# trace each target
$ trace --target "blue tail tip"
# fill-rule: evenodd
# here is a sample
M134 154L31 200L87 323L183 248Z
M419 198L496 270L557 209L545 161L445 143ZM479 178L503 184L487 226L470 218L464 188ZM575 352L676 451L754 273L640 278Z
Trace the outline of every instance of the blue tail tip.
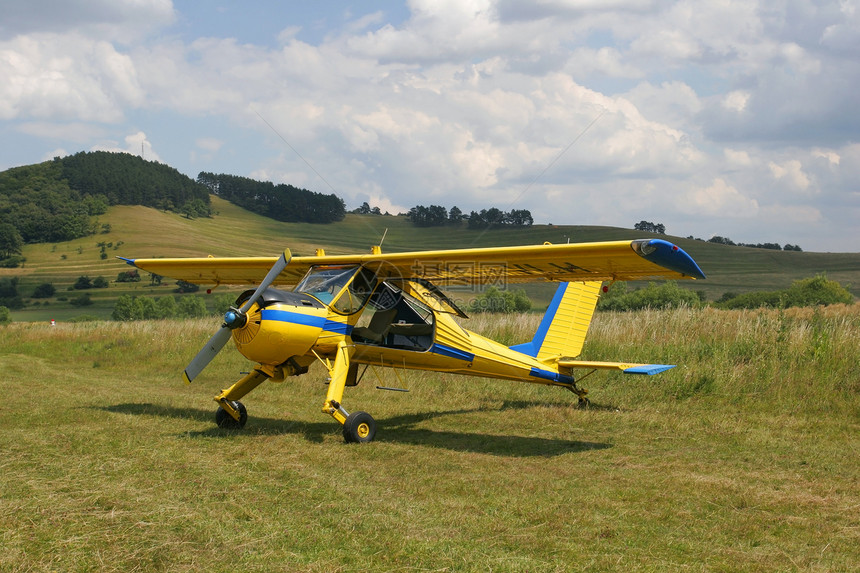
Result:
M630 374L655 375L675 367L675 365L646 364L648 365L641 365L625 369L623 373Z

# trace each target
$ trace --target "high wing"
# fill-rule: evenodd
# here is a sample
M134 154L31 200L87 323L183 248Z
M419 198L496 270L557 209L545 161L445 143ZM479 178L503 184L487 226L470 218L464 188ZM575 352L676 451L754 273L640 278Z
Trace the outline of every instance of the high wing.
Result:
M423 279L441 285L471 285L534 282L673 279L701 279L706 277L693 259L678 246L660 239L638 239L640 240L527 246L344 255L294 257L273 283L277 285L294 285L315 265L363 265L375 271L380 278ZM129 264L151 273L197 284L258 284L272 267L278 257L128 259L120 257Z

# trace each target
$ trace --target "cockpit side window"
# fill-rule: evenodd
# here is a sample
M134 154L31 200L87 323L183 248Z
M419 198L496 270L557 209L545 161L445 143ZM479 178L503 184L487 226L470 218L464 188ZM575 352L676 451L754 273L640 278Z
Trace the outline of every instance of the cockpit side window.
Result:
M349 284L347 289L335 300L333 306L339 312L345 314L351 314L357 312L364 306L374 289L377 282L376 275L372 272L365 268L361 268Z

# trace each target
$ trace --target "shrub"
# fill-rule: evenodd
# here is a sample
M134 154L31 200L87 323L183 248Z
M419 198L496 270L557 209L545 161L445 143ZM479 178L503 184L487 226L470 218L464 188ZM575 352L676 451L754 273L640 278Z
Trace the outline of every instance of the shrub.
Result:
M116 282L137 282L141 280L138 270L134 269L135 270L124 271L117 274Z
M810 306L836 304L840 303L849 304L853 302L854 298L848 290L841 286L839 282L827 279L825 274L820 274L813 277L795 281L787 291L786 296L787 306Z
M142 309L136 303L135 298L130 295L125 294L120 296L117 301L111 315L113 320L122 321L129 321L142 319Z
M677 308L683 306L696 306L702 303L698 293L679 287L675 281L668 281L659 285L651 283L645 288L628 292L626 283L614 283L605 295L598 301L598 310L626 311L639 310L647 308L654 309L664 309Z
M82 307L85 306L89 306L93 304L89 293L85 293L68 301L74 306Z
M501 290L491 285L484 293L478 296L470 303L469 308L472 312L498 312L502 313L525 312L531 308L531 302L524 289L518 289L513 291Z
M200 296L186 296L181 298L177 304L177 316L184 318L194 318L207 316L209 314L204 301Z
M32 297L35 298L49 298L55 295L56 290L52 283L42 283L35 288Z
M4 306L0 306L0 325L8 324L11 320L10 316L10 312L8 308Z
M91 279L87 276L79 276L75 283L73 284L73 288L79 290L83 290L93 288L93 283Z
M26 258L20 255L13 255L0 260L0 267L5 268L16 268L25 262L26 262Z
M851 304L854 299L853 295L836 281L828 280L823 273L814 277L794 281L791 287L785 290L752 292L739 295L732 298L726 299L726 294L715 306L726 309L750 309L764 307L778 308L801 307L835 304L840 303Z

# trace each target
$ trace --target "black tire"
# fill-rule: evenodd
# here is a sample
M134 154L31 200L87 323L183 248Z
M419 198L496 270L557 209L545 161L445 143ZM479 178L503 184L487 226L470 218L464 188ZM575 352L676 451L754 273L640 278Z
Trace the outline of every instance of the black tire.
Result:
M376 431L376 422L369 413L359 411L349 415L343 426L343 435L346 443L366 443L370 442L374 439Z
M227 411L220 407L218 409L215 416L218 427L225 429L240 429L244 427L247 421L248 416L246 407L240 402L236 401L230 403L240 413L240 418L237 422Z

